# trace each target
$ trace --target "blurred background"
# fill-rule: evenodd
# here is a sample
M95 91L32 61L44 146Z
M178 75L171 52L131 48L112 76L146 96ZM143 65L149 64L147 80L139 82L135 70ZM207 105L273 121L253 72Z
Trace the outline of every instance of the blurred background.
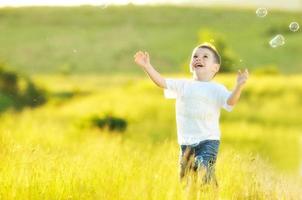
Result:
M147 199L161 199L212 198L205 196L213 193L198 193L193 197L181 189L178 179L178 152L175 118L174 101L164 99L162 90L156 87L141 69L134 64L133 57L138 50L149 51L152 65L165 77L180 77L191 78L189 63L193 48L201 42L212 42L222 55L222 67L215 79L232 90L236 82L237 69L249 68L250 78L239 103L231 113L221 112L222 139L217 164L217 175L220 182L219 197L225 199L300 199L302 182L302 122L301 118L302 76L302 35L298 25L302 23L302 0L282 0L246 1L220 0L206 1L202 0L180 1L143 0L57 1L35 1L1 0L0 6L0 154L1 160L0 177L0 199L7 199L112 199L140 199L143 193Z

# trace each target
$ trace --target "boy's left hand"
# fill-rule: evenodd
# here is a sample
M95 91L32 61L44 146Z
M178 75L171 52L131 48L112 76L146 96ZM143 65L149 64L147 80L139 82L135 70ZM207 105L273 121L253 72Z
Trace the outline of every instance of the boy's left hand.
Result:
M240 70L238 70L237 81L237 85L239 86L243 86L246 82L248 78L249 74L247 69L246 68L243 72Z

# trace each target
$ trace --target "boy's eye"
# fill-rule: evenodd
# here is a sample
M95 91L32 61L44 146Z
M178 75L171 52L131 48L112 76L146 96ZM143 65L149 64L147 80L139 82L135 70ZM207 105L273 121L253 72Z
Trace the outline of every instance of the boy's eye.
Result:
M194 55L193 59L194 58L197 58L199 56Z
M206 55L202 57L207 58L209 57Z

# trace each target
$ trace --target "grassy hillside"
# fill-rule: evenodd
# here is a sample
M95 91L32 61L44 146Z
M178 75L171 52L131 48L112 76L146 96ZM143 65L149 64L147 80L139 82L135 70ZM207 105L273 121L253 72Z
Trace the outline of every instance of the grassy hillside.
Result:
M0 59L12 67L29 74L70 72L75 73L104 73L108 74L121 73L138 73L139 69L133 66L133 55L137 49L149 50L153 63L164 72L180 72L184 63L188 62L192 49L198 42L197 33L202 30L209 29L224 36L228 46L237 54L237 60L244 60L240 65L252 69L269 65L274 65L284 72L301 72L301 58L300 53L302 49L301 42L302 42L301 31L293 33L288 30L288 26L291 21L301 22L301 13L293 13L270 10L268 16L264 18L257 17L254 10L211 8L177 7L170 6L154 7L144 7L126 6L122 7L110 7L103 9L96 7L50 8L45 7L37 8L0 8ZM273 36L280 33L285 35L286 43L283 47L274 49L269 47L268 42Z
M178 182L178 147L176 143L174 101L164 99L162 91L152 84L149 80L135 76L73 76L69 77L51 76L35 76L35 81L46 88L53 95L47 104L34 110L28 109L18 113L8 112L1 115L0 133L0 199L142 199L142 194L144 199L211 199L215 196L221 199L300 199L301 177L297 176L301 162L301 119L297 115L302 112L300 102L302 95L301 76L252 77L240 102L231 113L223 112L221 122L222 137L217 166L217 174L220 186L218 191L211 188L204 188L200 191L193 186L185 187ZM123 118L128 122L128 128L124 133L112 132L91 127L88 122L93 115L103 116L107 113ZM235 77L234 75L220 75L215 78L231 88ZM76 95L66 98L60 94L75 93Z

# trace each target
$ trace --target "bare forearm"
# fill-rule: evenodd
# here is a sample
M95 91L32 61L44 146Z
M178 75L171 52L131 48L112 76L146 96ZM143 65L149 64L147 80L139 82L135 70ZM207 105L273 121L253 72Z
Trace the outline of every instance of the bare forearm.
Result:
M245 84L248 78L249 74L247 69L246 68L243 72L240 70L238 70L237 83L232 93L228 99L227 102L227 104L232 106L236 104L238 101L240 97L243 87Z
M242 86L236 85L236 87L235 87L227 101L228 106L229 105L233 105L232 106L236 104L238 101L240 97L243 87L244 86L240 85Z
M158 86L162 88L166 88L166 84L165 80L154 68L150 63L150 58L148 53L140 51L136 53L134 57L135 61L147 74L154 83Z
M166 88L166 84L165 79L160 75L161 74L157 72L151 64L149 65L148 65L143 68L144 70L153 82L158 86L162 88Z

